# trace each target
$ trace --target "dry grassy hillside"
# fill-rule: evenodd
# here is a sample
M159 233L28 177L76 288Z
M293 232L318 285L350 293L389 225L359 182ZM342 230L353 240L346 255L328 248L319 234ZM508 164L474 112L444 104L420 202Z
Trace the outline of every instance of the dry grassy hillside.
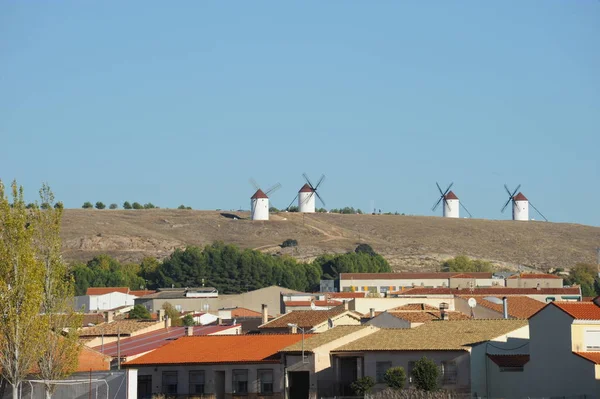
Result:
M288 253L300 259L310 260L323 253L341 253L351 250L360 242L366 242L389 260L395 270L413 270L438 267L440 260L460 254L491 261L504 267L513 268L519 264L542 269L553 267L568 267L578 262L595 262L595 249L600 243L600 228L581 225L538 222L522 222L383 215L357 215L280 213L272 216L269 222L253 222L247 219L248 214L236 213L241 219L235 220L229 215L214 211L170 210L86 210L70 209L65 211L62 234L65 258L72 260L87 260L96 254L107 253L123 261L137 261L148 255L163 258L176 248L188 245L204 245L219 240L246 248L255 248L263 251ZM278 245L288 238L298 239L299 247L281 250Z

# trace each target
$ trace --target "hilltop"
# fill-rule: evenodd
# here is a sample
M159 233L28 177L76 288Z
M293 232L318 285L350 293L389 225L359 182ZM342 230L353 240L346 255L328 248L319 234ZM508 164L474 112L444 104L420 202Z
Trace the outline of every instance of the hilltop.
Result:
M553 267L569 267L578 262L595 263L595 247L600 246L600 227L561 223L500 221L476 219L454 219L418 216L317 214L282 213L272 214L270 221L250 221L248 213L186 210L97 210L67 209L64 213L62 230L63 252L66 259L87 261L97 254L105 253L124 261L139 261L145 256L166 257L176 248L192 245L203 246L217 240L267 252L289 254L299 259L309 261L324 253L343 253L354 249L358 243L366 242L387 259L395 270L437 269L441 260L461 254L490 261L501 267L512 269L519 265L542 269ZM282 249L278 245L289 238L298 240L299 247Z

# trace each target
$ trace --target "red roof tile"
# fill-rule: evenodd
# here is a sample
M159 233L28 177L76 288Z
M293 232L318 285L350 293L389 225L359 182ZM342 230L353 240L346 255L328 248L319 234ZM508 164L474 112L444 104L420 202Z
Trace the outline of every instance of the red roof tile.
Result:
M286 307L296 307L311 306L311 303L314 303L316 307L317 306L323 306L321 307L329 306L333 307L338 306L343 303L341 301L333 300L317 300L315 301L286 301L284 302Z
M401 272L397 273L340 273L340 280L350 280L355 279L359 280L366 279L388 280L411 279L447 279L459 273L455 272L425 272L421 273L405 272ZM469 274L475 278L490 279L493 277L493 273L489 272L473 272Z
M183 337L136 359L125 363L125 366L174 364L208 364L249 363L279 363L280 350L301 340L303 334L293 334L279 335L267 334L259 335L227 335L217 336ZM311 338L314 334L306 334L304 339Z
M461 274L457 274L450 277L453 278L461 278L463 279L468 278L470 279L475 278L475 277L469 274L464 274L465 273Z
M103 295L109 293L115 292L119 292L125 294L129 294L129 290L130 291L128 287L89 287L86 292L86 295Z
M260 318L262 317L262 313L245 308L243 308L237 307L239 308L232 309L231 312L231 316L235 318Z
M546 305L544 302L541 302L526 296L512 296L507 299L508 312L509 316L520 319L527 319L536 313ZM502 314L503 312L503 305L494 303L484 299L491 296L461 295L460 298L467 300L472 297L476 299L478 306L484 307L495 311ZM503 296L494 296L500 300Z
M258 189L251 198L252 199L262 199L260 198L268 199L268 196L260 189Z
M520 192L515 196L514 195L513 200L516 201L528 201L528 199Z
M448 200L458 200L458 197L452 192L454 191L450 191L445 195L445 199Z
M315 191L307 184L304 184L300 190L299 189L299 193L304 192L308 192L310 193Z
M367 294L367 292L336 292L332 293L327 293L325 294L331 298L349 299L360 298L365 298Z
M342 306L340 306L327 310L300 310L289 312L267 323L260 326L261 329L278 328L287 328L289 324L296 324L302 328L309 329L326 322L330 318L332 318L347 312ZM356 315L356 319L360 319L360 315ZM353 314L351 311L349 314Z
M430 310L435 311L439 311L439 308L435 307L434 306L422 303L416 303L412 304L408 304L399 306L389 310L392 311L425 311Z
M554 301L547 305L548 306L552 305L557 307L565 312L575 319L588 320L600 320L600 307L593 302L558 302Z
M530 355L526 354L488 354L487 356L496 364L501 367L521 367L528 363L530 359Z
M579 356L596 364L600 364L600 352L572 352L575 354Z
M135 296L140 297L156 293L156 291L154 290L133 290L129 292L130 295L134 295Z
M424 323L434 321L441 320L441 313L438 311L388 311L389 314L397 318L408 321L412 323ZM460 312L452 311L446 312L449 320L468 320L472 318Z
M580 295L580 287L549 288L520 288L498 287L491 288L481 287L482 288L477 287L472 289L468 288L461 289L447 288L422 288L418 287L392 293L396 295L467 295L471 294L476 295L491 295L489 296L502 295Z
M507 278L510 279L519 279L517 278L526 279L562 279L562 277L555 275L551 274L537 273L522 273L520 274L516 274L509 277Z

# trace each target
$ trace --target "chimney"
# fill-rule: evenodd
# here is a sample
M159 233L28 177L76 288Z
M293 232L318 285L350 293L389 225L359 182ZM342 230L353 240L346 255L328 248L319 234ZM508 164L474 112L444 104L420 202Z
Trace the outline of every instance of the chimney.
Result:
M297 327L298 329L297 325L291 325L293 326L289 326L289 330L291 334L297 334Z
M165 316L164 319L164 328L169 328L171 325L171 319L167 316Z
M262 304L262 324L266 324L268 321L268 308L267 304Z
M541 290L541 286L539 282L538 281L536 288L538 291Z
M508 319L509 318L508 313L508 308L507 297L503 297L502 299L503 305L503 315L504 319Z
M114 319L114 311L106 311L104 314L106 322L109 323L113 321Z
M185 336L193 336L194 334L193 330L193 326L186 326L185 329Z
M346 310L350 310L349 309L348 301L345 301L343 302L344 310L348 311Z
M164 320L165 316L165 310L163 309L159 309L158 312L158 320L160 321Z
M375 316L375 308L370 308L370 318L374 318Z
M440 315L441 319L442 320L446 321L449 320L449 314L447 313L447 309L449 309L449 304L444 302L443 302L439 304Z

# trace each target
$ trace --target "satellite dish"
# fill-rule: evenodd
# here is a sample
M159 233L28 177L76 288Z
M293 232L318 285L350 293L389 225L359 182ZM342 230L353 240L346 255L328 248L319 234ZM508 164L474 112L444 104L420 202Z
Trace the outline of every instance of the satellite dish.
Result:
M470 308L475 308L477 306L477 302L475 298L469 298L468 300L468 304Z

